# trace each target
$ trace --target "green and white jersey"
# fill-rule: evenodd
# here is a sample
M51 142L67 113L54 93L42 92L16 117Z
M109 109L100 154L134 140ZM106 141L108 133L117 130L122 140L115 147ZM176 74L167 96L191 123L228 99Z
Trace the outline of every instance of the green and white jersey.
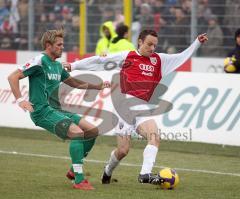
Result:
M58 96L59 86L61 82L65 80L70 76L68 72L62 68L61 63L57 61L53 61L48 55L44 54L40 54L34 58L29 61L28 63L23 66L19 67L19 68L23 73L25 77L28 76L29 80L29 100L33 105L34 111L31 115L32 119L35 121L45 114L48 106L50 106L55 109L61 109Z

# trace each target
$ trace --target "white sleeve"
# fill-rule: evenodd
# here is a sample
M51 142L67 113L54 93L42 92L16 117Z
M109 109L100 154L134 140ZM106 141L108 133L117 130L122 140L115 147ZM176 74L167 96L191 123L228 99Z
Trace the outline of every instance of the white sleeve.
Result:
M93 57L86 58L76 61L72 63L71 64L71 68L72 72L74 70L94 70L92 71L99 70L104 70L102 64L100 64L100 56L91 56Z
M33 67L37 66L41 66L42 64L42 57L45 55L41 54L31 59L24 65L18 66L18 69L21 71L25 71Z
M126 58L129 52L130 51L123 51L123 52L112 54L108 54L108 55L104 57L100 56L94 56L77 61L73 63L71 63L71 66L72 70L88 70L97 71L115 69L119 69L121 66L122 60L123 62Z
M201 44L197 38L189 47L182 52L177 54L169 54L159 53L158 55L160 56L161 62L161 68L162 76L165 76L174 71L189 59L193 54L200 46Z

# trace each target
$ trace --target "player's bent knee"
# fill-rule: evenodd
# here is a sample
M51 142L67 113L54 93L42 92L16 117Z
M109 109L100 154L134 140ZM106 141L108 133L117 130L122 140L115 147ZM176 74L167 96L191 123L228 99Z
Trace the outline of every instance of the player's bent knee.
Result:
M79 125L82 130L83 128L85 138L95 138L97 137L99 133L99 129L94 125L90 123L84 119L81 119Z
M92 138L96 138L99 134L99 129L97 127L93 127L93 128L89 130L86 132L85 131L84 138L87 139Z
M82 138L83 140L84 136L84 133L82 129L76 125L72 123L70 126L67 134L69 138Z
M96 127L94 127L90 130L91 134L98 135L99 133L99 129Z

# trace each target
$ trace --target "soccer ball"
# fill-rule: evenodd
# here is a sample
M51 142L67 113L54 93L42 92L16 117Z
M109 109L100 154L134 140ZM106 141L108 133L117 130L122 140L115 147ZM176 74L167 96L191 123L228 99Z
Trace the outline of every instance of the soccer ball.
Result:
M224 59L224 70L229 73L235 72L236 71L236 67L235 67L234 63L236 60L236 58L234 57L228 57Z
M179 177L175 170L170 168L165 168L161 170L160 170L158 175L164 180L164 183L160 184L160 187L163 189L172 189L176 187L179 183Z

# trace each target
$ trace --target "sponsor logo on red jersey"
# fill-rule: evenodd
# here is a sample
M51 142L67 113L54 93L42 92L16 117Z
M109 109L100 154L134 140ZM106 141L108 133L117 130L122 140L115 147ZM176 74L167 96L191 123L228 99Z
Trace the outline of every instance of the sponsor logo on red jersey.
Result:
M139 68L143 71L154 72L154 66L151 65L141 64L140 63Z
M154 68L154 66L145 64L140 64L139 67L142 72L141 73L142 75L147 76L153 76Z

